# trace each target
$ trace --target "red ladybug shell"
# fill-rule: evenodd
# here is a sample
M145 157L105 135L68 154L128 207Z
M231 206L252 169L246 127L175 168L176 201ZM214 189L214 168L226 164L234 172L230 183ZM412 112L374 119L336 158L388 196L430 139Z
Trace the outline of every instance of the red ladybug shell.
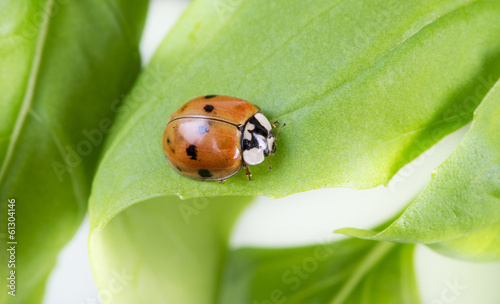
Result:
M242 166L241 143L241 132L240 128L250 117L259 112L259 108L244 100L233 97L217 95L207 95L192 99L171 115L164 132L162 142L166 157L173 168L182 175L191 178L201 180L221 180L236 174Z

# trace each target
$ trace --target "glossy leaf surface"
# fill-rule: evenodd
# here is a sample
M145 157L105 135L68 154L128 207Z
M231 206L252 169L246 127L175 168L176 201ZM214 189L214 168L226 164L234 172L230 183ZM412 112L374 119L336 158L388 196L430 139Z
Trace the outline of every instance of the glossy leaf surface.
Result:
M221 2L199 0L194 2L165 40L123 104L94 180L90 206L92 236L90 249L96 277L101 289L105 289L113 267L105 269L106 262L127 260L119 254L124 250L143 259L141 267L132 270L138 282L115 299L133 299L146 295L154 300L173 292L176 300L183 299L186 304L215 302L217 274L214 268L192 269L173 279L183 265L172 265L160 254L143 253L128 241L123 244L110 243L110 251L103 240L127 239L132 232L150 237L155 226L179 221L179 213L169 210L179 203L176 195L184 198L263 195L276 198L298 192L326 187L368 188L387 183L399 169L446 135L469 122L476 107L500 75L500 5L499 1L445 0L394 1L370 0L342 1L256 0ZM277 119L288 124L280 134L277 153L273 156L271 172L265 164L251 167L254 179L250 184L242 171L222 184L187 179L174 171L166 162L161 143L163 131L170 115L191 98L208 94L232 95L250 101L259 106L270 121ZM222 266L222 255L216 254L210 244L200 245L203 250L185 250L186 246L200 240L187 235L182 242L160 242L155 249L170 254L191 253L193 259ZM200 213L208 217L205 227L188 226L176 232L181 236L200 231L205 235L218 224L215 215ZM163 205L150 220L141 214L148 211L151 201L161 200ZM196 295L186 289L194 276L203 289ZM165 287L149 293L147 285L160 280ZM125 229L117 229L126 214L130 218ZM231 212L226 216L233 220L238 212Z
M374 240L419 243L423 243L438 251L451 256L479 261L500 260L500 81L489 93L476 111L472 125L459 147L442 166L435 170L431 182L399 218L380 233L370 231L351 229L343 229L338 232L353 236Z

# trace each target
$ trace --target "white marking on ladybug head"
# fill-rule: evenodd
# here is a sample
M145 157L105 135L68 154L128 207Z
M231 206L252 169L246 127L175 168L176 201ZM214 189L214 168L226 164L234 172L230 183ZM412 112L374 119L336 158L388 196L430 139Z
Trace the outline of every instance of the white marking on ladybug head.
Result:
M260 113L257 113L247 121L243 130L242 151L243 159L246 164L255 165L264 162L265 157L269 155L274 144L274 136L272 133L272 126L264 115Z
M275 153L276 149L275 139L276 141L276 139L272 133L270 133L270 135L267 140L267 144L269 151L270 156L271 154Z
M272 129L272 127L268 119L261 113L256 113L254 116L260 124L270 132Z
M249 132L255 129L255 125L249 122L248 122L245 127L244 134L243 133L244 139L251 140L252 138L252 134L253 133Z
M247 165L256 165L261 163L265 160L264 150L259 148L251 148L253 149L245 150L243 152L243 159Z
M266 151L268 151L267 140L266 138L260 135L255 134L251 134L252 136L251 144L250 148L243 150L243 159L247 164L251 165L255 165L263 162L266 156Z

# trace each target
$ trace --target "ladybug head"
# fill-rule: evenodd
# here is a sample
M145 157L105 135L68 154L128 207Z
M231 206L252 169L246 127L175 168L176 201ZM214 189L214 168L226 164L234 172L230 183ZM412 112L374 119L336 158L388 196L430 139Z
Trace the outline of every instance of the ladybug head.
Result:
M276 145L276 138L272 132L273 126L262 113L257 113L248 120L244 126L243 130L242 143L243 160L246 164L253 165L262 163L266 157L275 153L277 148ZM286 124L284 124L278 129L278 131Z

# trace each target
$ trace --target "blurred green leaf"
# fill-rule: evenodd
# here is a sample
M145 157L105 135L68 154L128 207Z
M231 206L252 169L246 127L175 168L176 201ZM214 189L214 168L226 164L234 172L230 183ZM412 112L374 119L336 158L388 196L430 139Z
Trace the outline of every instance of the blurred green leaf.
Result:
M399 218L381 232L376 232L349 228L336 231L352 236L373 240L419 243L423 243L440 252L450 256L473 260L488 261L500 261L500 82L498 82L486 97L476 111L472 125L458 148L445 163L435 170L431 182Z
M226 257L228 240L233 223L242 209L252 199L249 197L199 198L184 200L174 197L159 197L133 206L121 212L102 230L93 231L89 240L91 264L103 303L194 303L198 304L213 303L216 295L224 261Z
M289 304L312 303L316 304L367 303L401 304L420 303L413 266L413 245L399 245L383 242L373 242L350 239L344 241L297 248L269 249L245 248L236 250L230 254L223 278L223 289L218 303L223 304L243 303L260 304L276 303Z
M0 220L2 249L7 243L7 199L15 199L16 221L16 296L8 296L6 283L1 286L0 303L37 303L41 301L46 280L59 251L72 236L84 216L92 178L102 142L109 129L118 102L132 84L140 68L138 45L147 7L147 1L109 0L69 1L65 0L33 0L29 1L1 1L0 6L0 110ZM1 275L4 280L8 277L8 252L3 248L0 254Z

